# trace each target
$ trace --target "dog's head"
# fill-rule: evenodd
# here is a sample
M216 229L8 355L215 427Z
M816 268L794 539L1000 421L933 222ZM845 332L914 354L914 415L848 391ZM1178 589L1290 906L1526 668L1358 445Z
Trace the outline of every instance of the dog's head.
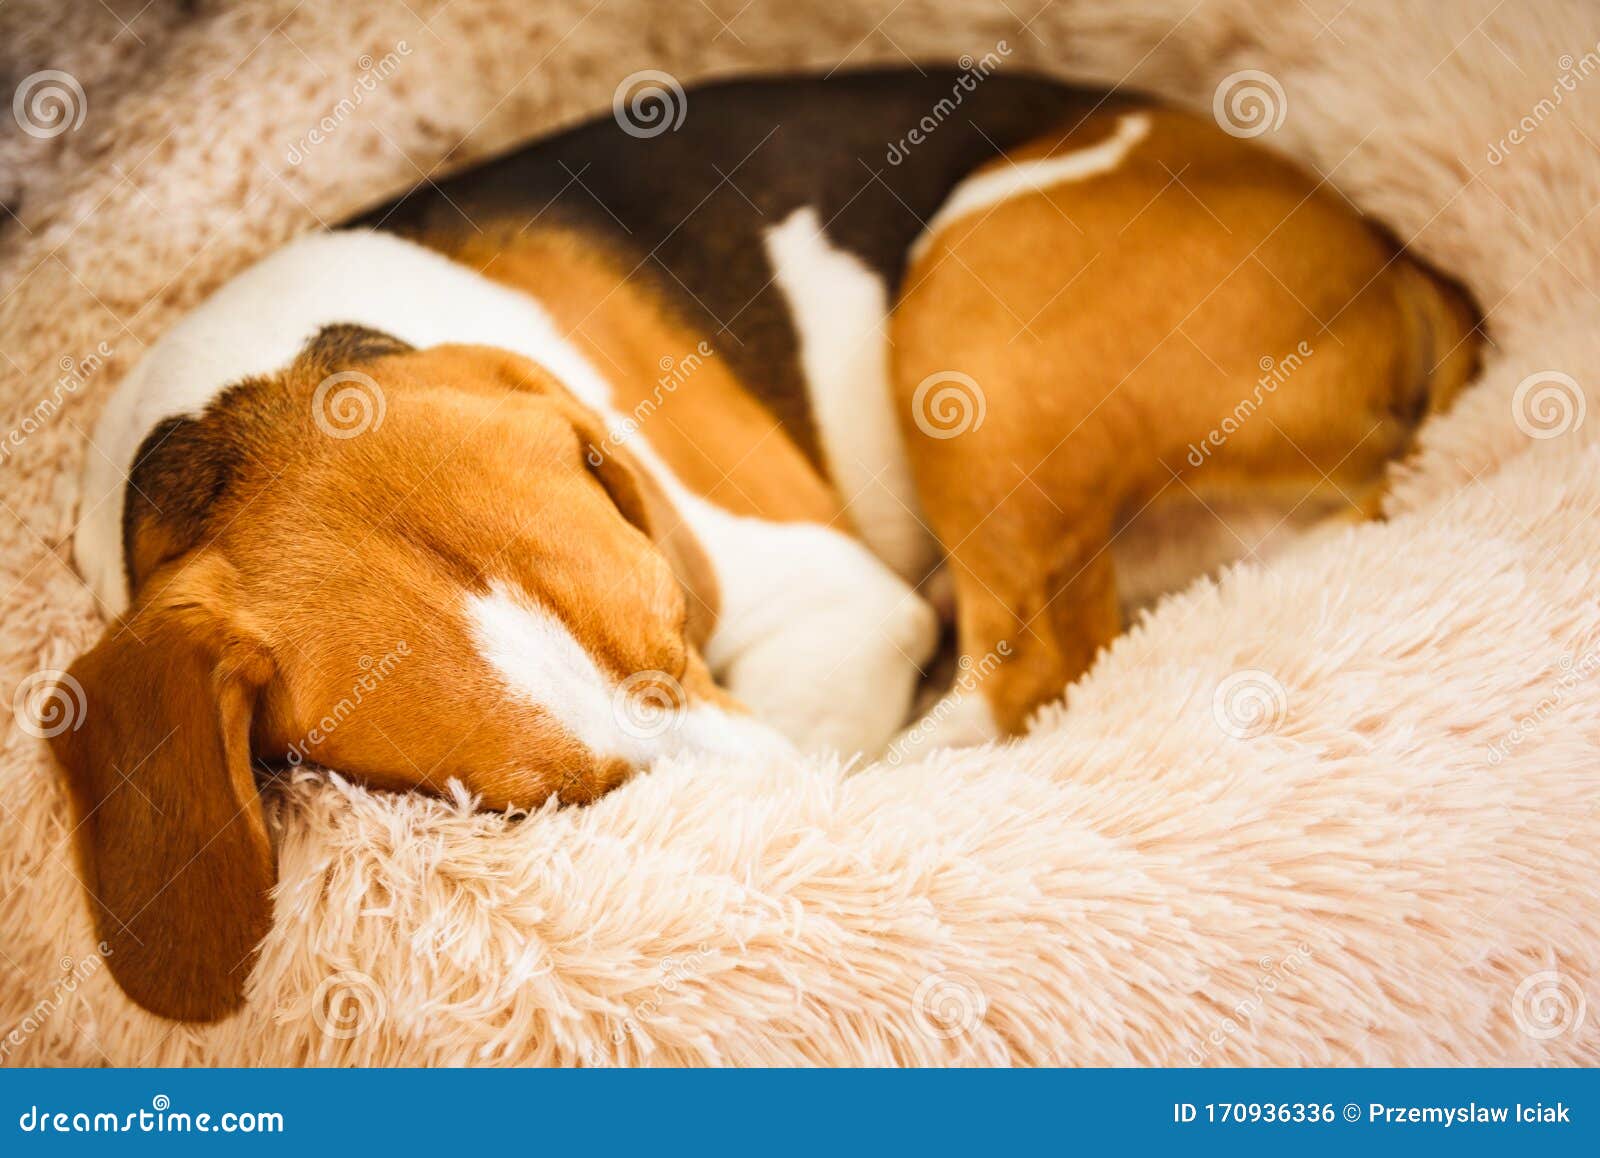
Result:
M52 740L79 809L84 866L115 975L132 998L165 1016L209 1020L238 1004L255 947L266 930L276 867L254 781L256 765L318 761L380 788L441 790L454 778L494 809L591 800L667 751L728 747L769 738L714 686L699 652L717 601L706 563L666 495L625 448L611 445L600 419L532 361L486 347L440 346L421 351L370 330L336 326L323 331L284 372L231 386L197 417L166 420L146 438L129 484L123 539L132 605L69 670L87 701L82 725Z

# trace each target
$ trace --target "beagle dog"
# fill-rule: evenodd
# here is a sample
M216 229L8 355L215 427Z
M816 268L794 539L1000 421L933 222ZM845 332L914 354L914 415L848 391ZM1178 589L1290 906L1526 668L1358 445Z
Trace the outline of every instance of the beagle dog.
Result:
M926 743L1006 737L1081 674L1121 626L1117 542L1155 515L1163 536L1197 510L1263 510L1276 523L1373 515L1387 465L1471 376L1479 344L1471 302L1297 166L1196 116L1146 100L1024 77L929 70L719 83L689 91L682 125L652 134L607 116L401 199L344 228L299 239L224 285L151 348L108 402L87 465L76 559L117 622L69 671L88 701L82 726L52 739L77 806L84 875L115 977L137 1002L171 1018L212 1020L236 1006L269 917L275 858L257 795L256 770L310 759L384 789L441 791L456 779L490 810L589 801L672 753L822 750L878 755L904 725L946 619L961 657L1003 656L913 730Z

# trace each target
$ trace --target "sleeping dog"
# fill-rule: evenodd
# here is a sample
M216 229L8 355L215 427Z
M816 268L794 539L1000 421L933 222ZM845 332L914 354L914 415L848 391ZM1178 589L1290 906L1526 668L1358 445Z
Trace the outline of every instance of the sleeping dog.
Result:
M87 466L77 560L118 620L70 670L90 701L84 725L53 739L79 811L84 870L115 975L134 1000L168 1017L209 1020L236 1006L268 918L275 859L257 796L255 766L311 759L383 788L439 790L455 778L493 810L591 800L669 753L801 748L879 754L902 726L947 618L961 656L1003 655L977 688L937 705L916 736L949 744L1009 736L1083 671L1121 625L1115 539L1163 510L1264 510L1275 523L1372 515L1388 464L1470 377L1478 347L1470 302L1298 167L1199 118L1146 100L1002 75L964 89L955 73L892 72L720 84L690 91L683 125L650 135L620 117L599 119L279 251L223 287L149 350L106 407ZM911 146L907 131L956 91L961 103Z

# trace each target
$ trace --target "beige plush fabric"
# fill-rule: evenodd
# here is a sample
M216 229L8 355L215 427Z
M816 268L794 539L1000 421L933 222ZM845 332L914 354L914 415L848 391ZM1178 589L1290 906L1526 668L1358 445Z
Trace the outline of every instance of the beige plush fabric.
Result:
M102 629L68 554L85 434L113 382L174 317L255 255L412 181L608 103L622 76L655 67L686 81L726 69L959 57L1007 42L1011 63L1153 88L1206 108L1223 78L1249 68L1281 123L1261 140L1294 153L1477 291L1496 343L1482 379L1399 474L1388 525L1365 525L1268 567L1253 565L1165 600L1017 745L868 770L678 762L590 807L511 820L421 798L374 794L310 772L273 794L282 884L246 1012L211 1028L176 1027L134 1009L104 969L72 870L67 806L34 728L8 716L0 738L0 1063L224 1064L371 1063L1600 1063L1600 450L1594 389L1600 373L1600 28L1586 3L1203 0L995 5L976 0L710 0L662 11L656 0L277 3L113 8L12 0L0 13L7 90L44 67L74 74L88 107L80 127L45 140L4 128L0 273L0 698L68 660ZM391 52L399 63L296 165L289 151Z

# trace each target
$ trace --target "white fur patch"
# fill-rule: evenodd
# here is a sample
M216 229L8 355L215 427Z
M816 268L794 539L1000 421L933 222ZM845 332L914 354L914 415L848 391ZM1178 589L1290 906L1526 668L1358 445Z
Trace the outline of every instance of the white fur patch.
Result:
M909 251L913 260L920 259L935 236L954 222L1013 198L1038 192L1054 185L1085 180L1114 171L1150 130L1150 117L1144 113L1132 113L1120 117L1111 135L1097 144L1055 156L1003 165L969 178L958 184Z
M568 732L599 756L633 756L631 738L621 729L613 707L614 686L563 623L504 584L496 582L488 594L468 596L465 612L482 656L498 672L513 691L550 713Z
M769 522L719 513L694 524L708 553L717 559L723 604L718 626L706 650L707 664L732 693L803 749L876 755L908 715L922 668L937 647L938 621L930 606L880 560L855 540L814 524Z
M464 609L482 658L502 677L509 691L544 710L597 757L625 759L633 767L643 767L661 757L688 751L739 753L791 750L781 735L749 718L729 713L714 705L691 705L680 691L643 712L620 701L626 694L624 683L605 674L562 622L509 585L496 582L487 594L468 596Z
M813 207L796 210L764 236L776 283L785 295L799 340L799 353L810 405L830 473L863 540L905 579L918 580L936 558L935 542L923 525L909 461L894 411L885 326L889 310L884 281L857 257L831 244Z

